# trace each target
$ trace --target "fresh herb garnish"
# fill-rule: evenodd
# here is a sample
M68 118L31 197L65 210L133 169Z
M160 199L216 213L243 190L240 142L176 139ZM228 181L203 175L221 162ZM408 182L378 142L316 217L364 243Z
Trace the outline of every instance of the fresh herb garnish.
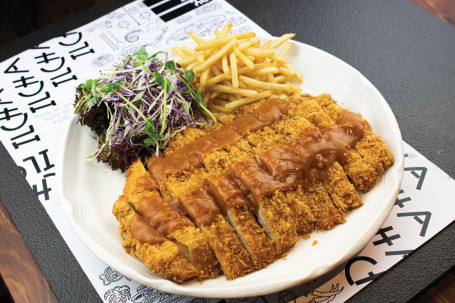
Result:
M83 125L87 124L93 129L92 125L96 125L97 129L104 128L104 133L99 134L99 151L92 156L100 161L107 161L112 164L114 156L118 167L119 155L128 154L128 158L134 158L134 153L139 154L143 152L158 154L160 150L164 148L174 134L187 126L196 127L204 127L207 123L207 119L196 109L201 108L216 122L215 118L205 106L201 91L194 88L191 83L194 79L194 73L190 70L185 70L176 65L174 61L167 59L167 53L159 52L149 55L144 47L106 71L97 79L88 80L77 87L78 97L75 104L75 113L79 114L79 122ZM96 122L103 108L105 109L103 118L106 123ZM126 163L122 170L126 169L130 163Z

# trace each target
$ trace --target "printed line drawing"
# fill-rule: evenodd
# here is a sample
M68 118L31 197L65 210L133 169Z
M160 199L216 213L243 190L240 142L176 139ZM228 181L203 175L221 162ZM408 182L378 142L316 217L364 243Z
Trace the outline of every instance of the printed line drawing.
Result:
M99 279L102 280L104 285L109 285L110 283L120 281L123 277L124 279L124 275L123 275L110 267L107 267L104 272L104 273L99 276Z
M316 303L323 302L327 303L333 301L338 294L340 293L344 290L344 286L340 288L340 286L338 282L336 285L332 284L331 288L327 291L321 291L316 289L310 292L304 294L305 297L312 296L313 298L307 303Z
M140 13L139 16L140 18L144 20L148 20L150 19L152 15L151 12L147 11L144 11Z
M135 45L131 45L125 48L120 51L119 56L123 58L128 56L132 54L138 50L144 45L142 44L133 44Z
M121 285L123 286L117 286L112 289L108 290L104 295L104 299L109 301L109 303L125 303L129 300L131 299L130 287L126 285Z
M221 8L221 4L211 2L213 3L209 3L203 6L197 10L196 11L196 15L199 16L205 15L215 11Z
M102 33L99 35L101 39L105 41L108 46L113 50L114 50L114 51L118 49L118 48L114 42L104 33Z
M139 28L138 28L129 32L124 36L124 40L131 43L139 40L140 36L143 32L143 30Z
M86 31L90 33L90 32L94 32L96 30L111 28L112 28L112 24L111 21L107 20L105 20L92 26L88 28L87 29Z
M188 39L189 35L188 32L193 32L201 36L205 36L212 35L213 28L221 28L226 22L226 17L223 15L215 15L197 21L197 22L192 23L185 26L172 33L167 40L168 44Z
M228 22L233 24L233 25L237 26L246 22L246 18L242 16L236 16L229 18L229 21Z
M190 14L186 14L188 15L184 15L176 19L175 22L178 24L182 24L189 21L189 20L193 19L193 16Z
M124 42L119 40L111 31L108 31L108 35L113 39L115 40L115 45L116 43L117 48L122 48L126 45L125 44Z
M113 60L113 56L110 54L104 54L94 59L91 63L91 65L95 67L100 68L109 64Z
M245 26L237 27L231 30L232 35L233 34L237 33L246 32L252 31L252 28L250 26L246 25Z
M117 24L117 27L124 29L128 29L130 25L130 22L125 20L121 20L123 21L119 21Z
M137 294L132 297L131 301L135 303L151 303L155 302L170 303L175 303L185 298L184 296L172 294L160 291L144 285L140 285L137 289Z
M140 23L139 20L136 19L134 15L141 11L143 8L141 3L138 3L138 6L133 5L129 5L122 7L123 11L138 25L141 25L141 21ZM133 4L132 2L131 4Z

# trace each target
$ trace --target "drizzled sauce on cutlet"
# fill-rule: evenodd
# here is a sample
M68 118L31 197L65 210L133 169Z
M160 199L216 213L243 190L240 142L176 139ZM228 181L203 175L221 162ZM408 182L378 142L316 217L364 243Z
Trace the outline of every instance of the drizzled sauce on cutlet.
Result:
M146 197L141 200L138 205L138 211L140 215L147 219L151 226L155 228L165 236L171 240L175 240L174 232L178 230L187 226L194 226L191 220L177 211L168 203L164 201L161 197L157 196L152 197Z
M287 100L272 98L263 103L260 107L255 110L252 115L237 119L231 123L224 126L219 130L198 139L166 157L157 159L150 164L149 171L158 184L168 175L172 175L179 172L179 171L202 167L202 159L204 155L223 149L239 141L247 134L252 131L263 128L272 124L286 114L292 104Z
M204 188L199 186L195 186L189 190L182 193L177 197L179 201L184 207L187 212L197 225L202 226L209 226L216 221L220 214L220 210L211 196L207 192Z
M149 224L142 216L135 214L132 220L130 225L131 231L133 235L138 241L142 243L156 244L160 244L168 240L163 235L151 226Z
M205 224L213 222L213 218L209 219L209 215L216 215L214 207L218 208L209 194L222 201L221 207L224 214L226 208L234 206L222 195L232 195L236 198L235 192L244 192L244 196L249 197L254 209L258 210L258 201L261 197L270 195L279 190L285 190L297 185L307 186L315 179L325 179L328 170L336 160L343 165L349 154L349 149L355 145L363 135L363 124L359 115L347 111L341 114L336 124L323 132L315 127L307 129L288 145L265 152L259 155L260 162L253 158L234 163L225 178L229 178L236 182L228 183L214 179L208 182L209 193L205 189L198 190L194 189L179 195L178 200L184 205L187 212L196 222L198 218ZM285 115L295 105L287 100L271 98L267 100L258 108L250 114L243 115L232 122L225 125L219 130L198 139L166 157L158 159L149 166L149 170L158 185L168 175L175 174L183 170L203 167L202 159L204 155L223 149L239 141L248 133L271 125ZM206 201L207 205L203 205L202 201Z
M229 178L225 176L221 175L209 175L205 180L204 184L208 192L214 199L224 215L226 216L229 209L240 207L250 208L251 206L249 200L245 196L243 191Z

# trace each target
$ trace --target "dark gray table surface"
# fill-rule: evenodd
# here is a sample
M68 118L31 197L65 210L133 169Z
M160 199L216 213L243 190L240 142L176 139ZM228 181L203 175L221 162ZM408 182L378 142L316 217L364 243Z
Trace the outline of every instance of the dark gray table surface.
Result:
M348 63L365 75L381 92L390 105L398 120L404 140L451 176L455 178L455 156L453 152L455 139L455 29L409 0L356 1L352 0L332 1L317 0L283 1L255 1L228 0L231 4L273 35L291 32L297 33L295 39L327 51ZM61 302L100 302L99 297L43 208L5 149L0 144L0 196L55 292ZM410 301L455 266L455 223L451 225L354 296L351 302L403 302ZM26 49L85 24L127 3L121 0L109 0L90 9L26 36L0 48L0 62Z

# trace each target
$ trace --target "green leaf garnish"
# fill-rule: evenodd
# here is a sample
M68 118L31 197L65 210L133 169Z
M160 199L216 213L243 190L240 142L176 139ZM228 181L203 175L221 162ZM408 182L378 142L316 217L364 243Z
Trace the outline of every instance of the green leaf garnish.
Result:
M149 58L149 56L145 48L145 46L143 46L133 54L133 58L134 57L142 63L148 60Z
M188 83L192 83L194 79L194 73L191 69L189 70L185 70L185 77Z
M114 90L119 89L119 87L118 83L114 82L116 83L106 83L100 87L99 86L100 92L106 93L109 93L113 91Z
M164 88L163 88L167 94L170 91L171 87L171 86L170 82L168 78L166 78L164 82Z
M161 74L162 73L160 73L157 71L153 73L156 80L160 86L164 89L164 80Z
M167 68L172 71L176 70L175 69L175 62L171 60L167 60L169 61L166 61L165 66L165 68Z

